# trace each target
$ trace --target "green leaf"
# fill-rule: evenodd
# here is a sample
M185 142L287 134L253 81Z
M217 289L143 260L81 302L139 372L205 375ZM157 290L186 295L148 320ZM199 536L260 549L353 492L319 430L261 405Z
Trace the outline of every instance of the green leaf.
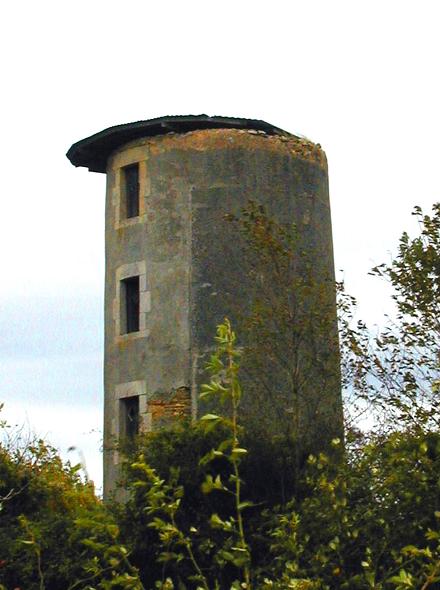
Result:
M232 454L239 455L244 455L248 453L248 452L246 449L237 447L232 450Z
M241 511L249 507L254 507L255 505L256 504L250 501L245 501L238 504L238 510Z
M204 482L202 482L201 489L204 494L208 494L212 492L213 491L215 487L212 475L207 475Z
M226 523L220 518L218 514L214 513L215 514L212 514L210 519L210 523L213 528L224 528L224 527Z
M221 418L220 416L213 414L206 414L199 419L202 421L213 421L220 420Z

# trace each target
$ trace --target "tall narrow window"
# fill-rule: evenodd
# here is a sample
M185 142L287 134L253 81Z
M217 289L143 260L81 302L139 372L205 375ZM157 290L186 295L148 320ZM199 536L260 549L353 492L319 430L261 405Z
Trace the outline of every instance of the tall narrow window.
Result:
M122 423L121 434L128 439L132 439L136 437L139 432L139 396L125 398L120 400L121 404L121 413Z
M139 315L140 309L139 276L132 276L121 281L121 334L130 333L139 331Z
M125 214L126 218L130 218L139 216L139 164L132 164L134 165L127 166L123 168L123 187L125 202Z

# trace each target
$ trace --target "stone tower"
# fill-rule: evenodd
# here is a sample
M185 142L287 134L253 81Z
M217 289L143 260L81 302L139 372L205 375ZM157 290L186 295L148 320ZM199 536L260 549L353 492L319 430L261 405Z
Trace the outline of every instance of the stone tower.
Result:
M104 420L104 496L114 490L118 472L118 454L113 448L113 442L122 436L131 437L141 430L152 430L182 415L197 416L197 391L203 377L203 366L212 345L216 326L226 316L235 316L226 302L235 300L243 313L249 307L251 285L247 277L240 244L224 220L226 213L237 213L250 199L265 206L269 214L281 223L295 223L313 257L312 265L331 280L334 275L326 158L319 146L261 121L200 115L168 117L114 126L75 143L66 154L72 163L107 175L106 216L105 342L104 381L105 397ZM314 408L309 417L301 419L301 428L319 438L323 423L331 435L342 431L337 342L333 291L328 290L333 318L323 344L307 344L306 357L330 356L334 371L324 387L318 379L319 363L310 363L307 372L312 377L305 396ZM289 415L281 379L278 397L259 409L268 416L274 406L281 415Z

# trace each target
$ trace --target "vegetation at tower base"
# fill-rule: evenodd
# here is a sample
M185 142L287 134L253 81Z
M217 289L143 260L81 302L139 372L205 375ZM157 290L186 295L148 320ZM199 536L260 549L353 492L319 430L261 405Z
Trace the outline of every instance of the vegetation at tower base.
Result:
M393 324L373 339L362 323L351 325L351 299L342 293L340 335L342 347L343 377L349 408L353 413L358 402L389 422L384 429L382 419L367 439L352 427L347 432L347 442L342 462L322 453L309 456L293 498L276 509L270 501L270 493L256 497L255 488L262 489L256 472L246 471L246 458L240 464L245 499L255 504L244 512L251 552L253 588L435 588L440 580L439 524L440 486L439 480L440 442L436 412L438 385L438 293L440 252L439 243L439 208L436 204L433 216L424 216L416 209L421 225L420 236L412 240L403 235L397 258L388 266L374 272L392 281L399 312ZM218 497L204 502L200 489L206 474L198 463L206 449L192 458L189 440L198 440L197 430L183 427L173 432L157 433L144 443L146 453L162 479L166 480L173 465L182 465L179 481L181 514L174 517L182 532L194 529L195 541L215 552L220 543L206 527L210 514L224 509L223 522L231 507L222 497L221 490L214 490ZM187 585L192 567L184 557L176 564L181 555L170 550L164 576ZM207 564L200 555L203 574L220 576L220 587L229 588L234 578L231 564L217 563L208 551ZM129 523L145 508L145 496L134 496L127 509ZM219 472L225 480L224 467L218 458L210 474L213 481ZM273 483L267 473L264 480L270 490ZM136 538L146 539L140 529ZM342 442L334 440L336 450ZM220 443L212 441L212 449ZM411 337L418 332L418 341Z
M93 485L80 479L79 473L80 467L63 463L55 450L41 440L23 439L3 421L1 426L0 465L0 589L45 590L91 588L98 584L100 588L120 587L133 588L132 581L137 578L137 573L127 560L126 551L118 539L119 532L117 524L99 498L95 496Z
M177 590L248 588L254 590L317 589L426 590L440 587L440 435L437 415L439 378L438 315L440 271L440 205L435 206L431 217L415 211L421 225L418 238L403 236L396 259L373 272L392 281L398 312L392 324L374 339L362 324L350 324L350 299L343 298L340 337L343 348L343 384L349 392L347 404L371 407L381 420L367 437L354 428L347 429L344 450L340 439L333 440L332 447L340 453L312 452L299 471L299 480L293 490L277 482L276 447L266 447L265 456L242 428L237 364L245 359L242 349L235 344L229 324L221 325L205 391L224 400L216 416L141 437L137 444L144 455L128 461L126 484L132 497L125 506L105 506L96 498L90 485L80 481L77 468L63 465L52 449L43 443L20 445L3 441L0 450L0 583L5 588L56 589L60 588L101 589L117 588Z

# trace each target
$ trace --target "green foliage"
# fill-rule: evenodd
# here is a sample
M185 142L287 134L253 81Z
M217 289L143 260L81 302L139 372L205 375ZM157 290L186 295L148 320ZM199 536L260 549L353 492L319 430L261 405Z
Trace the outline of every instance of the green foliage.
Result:
M127 557L128 551L120 544L118 527L99 499L95 496L92 484L80 480L78 467L63 463L54 449L40 440L27 442L24 446L12 437L6 424L2 422L2 429L6 435L0 449L0 585L7 589L24 588L31 590L86 589L94 588L104 590L112 588L141 589L136 570L129 564Z
M437 243L438 222L424 215L422 236L430 255L425 257L421 245L405 238L398 257L390 266L374 272L390 279L397 292L399 314L395 323L374 340L363 323L351 326L353 300L340 290L341 338L343 346L344 385L384 415L393 417L392 427L363 437L349 430L343 461L335 460L341 453L342 443L338 438L333 441L335 451L310 455L305 473L302 469L292 495L276 509L264 494L255 494L255 488L259 489L256 465L261 457L257 452L252 467L243 477L249 456L239 457L240 480L248 481L242 489L254 503L243 515L247 549L252 558L245 586L263 589L276 588L372 588L386 590L396 588L426 588L437 585L439 570L438 521L440 484L438 480L440 440L435 420L436 396L426 397L424 392L436 393L435 371L438 366L438 347L436 343L436 304L429 300L437 297L433 245ZM190 489L200 518L192 530L189 520L182 519L188 531L186 539L201 554L202 572L211 587L230 588L234 582L219 559L228 535L236 534L236 519L230 522L228 514L234 503L220 505L221 494L225 491L232 446L228 433L232 423L229 414L211 412L198 424L205 442L222 427L221 437L210 441L210 452L198 452L190 459L194 468L188 469L185 462L179 479L180 509L187 513L192 500L185 497ZM214 377L202 393L230 402L230 392L223 382L225 364L215 355L209 365ZM267 257L270 252L288 256L278 243L271 243L272 226L263 226L260 218L252 218L268 243ZM186 438L196 437L192 428L178 432L156 435L155 441L172 436L174 449ZM210 492L220 510L204 509L203 492ZM173 452L163 455L157 466L173 464ZM430 292L419 298L414 286L427 285ZM192 588L190 575L182 573L179 584ZM277 454L269 452L268 464L277 465ZM263 440L261 450L270 448L269 440ZM405 307L412 292L412 308ZM170 568L165 575L178 579ZM423 275L409 280L407 273ZM225 537L213 537L215 531L224 533ZM215 469L204 471L213 461ZM245 444L252 457L252 444ZM210 563L203 562L203 550ZM211 525L212 530L206 529L206 519ZM414 347L414 333L419 338ZM294 461L291 471L298 470ZM168 494L177 488L170 486ZM414 262L416 252L420 260ZM440 255L436 245L437 260Z
M440 588L440 433L438 420L439 366L440 205L435 205L432 217L415 210L421 226L420 237L402 236L398 256L388 265L377 267L373 273L390 281L395 290L396 318L374 339L363 323L352 325L353 300L341 290L339 303L344 387L367 408L387 419L386 427L365 435L348 428L345 441L336 436L325 451L318 448L306 458L285 431L265 435L265 429L245 432L241 421L243 400L239 369L244 354L227 319L218 329L215 349L208 366L210 377L200 396L213 408L197 421L140 437L136 455L128 455L124 484L130 494L126 505L114 505L111 511L96 498L91 485L80 480L78 468L63 464L54 450L40 441L20 445L4 442L0 447L0 590L22 588L33 590L65 589L200 590L421 590ZM257 207L245 219L245 230L255 237L253 244L269 265L272 256L291 261L286 239ZM259 317L251 321L263 351L268 344L269 299L261 300Z
M221 493L229 499L230 509L221 514L217 511L210 514L208 522L210 530L201 535L199 525L179 522L179 515L185 491L184 487L176 483L178 473L174 470L170 473L176 480L168 483L158 475L156 471L146 464L143 455L131 467L137 476L132 485L136 491L137 502L151 518L147 526L157 531L161 546L158 561L164 564L178 564L180 578L188 565L189 573L186 577L186 581L206 590L211 587L220 588L223 581L231 576L239 576L230 581L233 587L251 588L250 567L250 549L246 539L242 512L253 506L251 502L242 500L242 483L239 466L247 451L240 443L240 426L238 422L238 413L241 397L241 389L238 378L240 352L235 348L235 335L228 320L217 328L217 350L212 354L208 367L211 374L211 380L202 387L201 398L217 397L224 408L223 414L206 414L200 418L199 425L205 433L219 432L221 436L216 446L199 459L199 465L204 466L220 461L228 468L221 473L206 473L201 486L202 495ZM164 567L159 584L165 584L169 571L173 572L173 568Z
M256 589L309 588L374 588L392 590L399 576L411 577L413 588L419 588L436 576L438 557L438 520L436 516L440 503L440 433L405 432L374 436L367 444L348 440L345 462L336 462L327 455L310 456L303 477L303 494L280 507L253 506L243 511L247 542L252 554L250 571L252 587ZM142 490L143 495L138 497L138 506L160 538L154 559L163 564L163 583L172 578L177 587L196 588L198 583L202 588L230 588L235 577L229 568L233 555L225 546L230 539L237 536L236 521L230 521L230 514L214 512L219 500L225 492L224 477L217 477L214 469L201 484L205 492L217 495L210 514L202 507L203 493L195 501L202 518L193 526L178 513L186 508L187 482L175 472L173 480L166 482L142 462L134 466L137 476L136 495ZM208 585L198 576L189 551L189 547ZM342 441L336 440L332 443L338 448Z
M336 466L324 455L310 457L307 478L309 492L302 501L293 502L287 515L296 518L296 544L284 553L282 562L293 561L300 572L330 588L392 588L390 580L401 568L421 578L420 563L405 558L406 546L425 548L425 543L434 556L436 545L432 538L428 542L427 535L430 530L436 530L438 525L435 513L440 501L438 478L440 463L440 435L413 434L406 432L375 438L360 450L348 451L347 461ZM287 518L283 512L279 518Z
M396 317L390 317L384 329L374 338L362 322L352 329L346 321L342 332L346 359L355 392L368 404L373 406L382 428L394 429L403 427L412 428L438 429L440 425L439 417L440 403L439 391L440 375L440 204L434 204L432 216L424 214L418 206L413 212L419 223L420 233L412 240L406 232L402 235L397 256L388 264L379 265L372 270L372 274L388 281L394 290L393 298L396 304Z
M331 253L319 251L319 246L309 240L309 234L294 224L281 224L272 219L263 206L251 201L235 216L227 216L243 245L243 272L246 277L250 311L244 315L236 312L234 302L230 302L231 309L237 317L237 325L244 347L241 378L248 395L244 395L243 414L247 428L251 429L268 439L275 433L281 435L284 440L295 440L296 458L294 468L299 472L303 454L316 450L316 446L326 447L333 436L342 436L342 414L339 397L340 379L334 281L331 275ZM319 441L309 434L316 428L320 429Z

